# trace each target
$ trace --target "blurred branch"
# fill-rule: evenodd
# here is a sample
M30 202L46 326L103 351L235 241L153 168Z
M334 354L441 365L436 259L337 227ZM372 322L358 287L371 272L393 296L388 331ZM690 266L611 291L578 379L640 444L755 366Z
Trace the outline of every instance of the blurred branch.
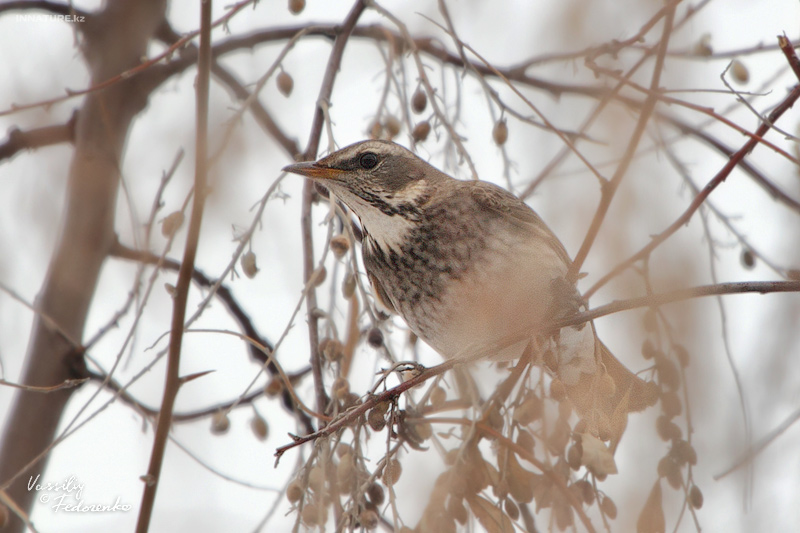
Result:
M20 0L16 1L8 1L0 4L0 14L7 11L13 11L34 10L45 11L59 15L66 16L74 16L87 18L91 18L92 14L86 11L74 7L71 1L67 4L60 3L41 0ZM80 25L75 26L80 28Z
M38 387L48 387L77 377L84 365L83 352L64 339L81 339L102 266L113 239L113 230L119 185L120 162L131 123L148 102L137 79L120 79L112 86L101 83L139 64L155 29L164 17L166 6L164 1L137 2L129 0L119 0L90 15L94 31L84 33L82 47L92 87L105 86L105 91L93 91L84 98L75 120L73 143L75 147L70 165L61 231L51 258L47 273L36 300L37 314L32 330L20 383ZM19 508L28 513L36 495L27 488L27 477L43 469L67 403L75 388L43 394L21 390L17 392L5 424L0 451L0 483ZM21 519L13 516L8 526L8 531L21 532L25 526ZM42 317L47 317L59 326L55 331ZM34 3L29 5L50 6L54 4ZM8 9L12 4L6 3L0 9Z
M622 158L611 180L607 182L601 182L601 198L595 214L582 244L568 270L567 279L574 283L577 279L582 266L598 234L616 192L630 165L637 150L642 136L652 116L659 98L656 92L659 88L666 54L671 35L677 2L673 2L662 10L665 15L662 35L651 78L650 88L652 92L647 97L642 107L633 133ZM593 57L586 62L594 62Z
M136 528L137 533L148 532L171 425L175 401L181 385L180 363L188 294L191 285L208 187L207 181L208 145L208 122L211 58L212 0L203 0L200 4L200 42L198 54L198 72L196 82L196 121L194 198L184 251L175 291L164 393L156 427L156 431Z
M325 114L324 106L328 104L344 50L350 35L365 7L363 0L357 0L341 27L334 42L322 82L311 127L309 141L301 160L313 160L317 156ZM309 287L306 297L308 320L310 358L317 402L317 411L324 414L327 406L327 398L322 377L321 356L319 349L318 325L316 293L313 287ZM314 185L309 179L304 182L302 204L301 225L303 248L304 282L308 283L314 273L314 259L311 220L311 207L314 194Z
M4 159L10 159L20 151L34 149L74 141L75 127L77 115L77 110L69 120L63 124L31 129L26 131L19 130L18 128L12 128L9 132L7 141L0 145L0 162Z
M800 85L796 85L781 103L777 105L769 115L767 121L760 126L755 133L729 160L717 174L694 198L682 215L666 229L657 235L653 236L648 244L614 268L591 287L583 296L587 299L606 283L639 260L648 257L650 253L691 219L693 215L706 199L719 185L725 181L732 171L757 144L759 140L768 132L772 124L780 118L787 110L791 108L800 96Z
M688 288L664 293L617 301L604 305L559 321L548 324L546 330L557 330L567 326L580 324L604 316L627 310L648 307L653 307L698 298L710 296L752 293L763 294L789 292L800 292L800 279L790 281L734 282Z

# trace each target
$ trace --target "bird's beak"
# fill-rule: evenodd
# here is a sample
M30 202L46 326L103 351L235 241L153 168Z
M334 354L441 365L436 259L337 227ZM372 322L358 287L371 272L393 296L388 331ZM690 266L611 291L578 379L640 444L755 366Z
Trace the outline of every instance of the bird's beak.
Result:
M285 172L293 173L314 179L322 179L322 180L335 178L339 175L344 172L343 170L319 165L317 162L302 162L286 166L282 170Z

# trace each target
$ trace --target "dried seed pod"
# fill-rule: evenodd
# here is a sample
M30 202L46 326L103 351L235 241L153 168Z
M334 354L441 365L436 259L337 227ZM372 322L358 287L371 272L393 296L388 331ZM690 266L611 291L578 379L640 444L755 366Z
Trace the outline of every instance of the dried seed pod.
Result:
M354 295L356 287L356 281L355 277L352 273L348 273L343 282L342 287L343 296L348 299Z
M364 528L369 530L374 529L378 526L379 522L378 516L374 510L370 509L364 509L359 515L358 520L359 524Z
M494 142L499 146L501 146L505 144L508 138L508 127L505 119L500 119L494 126L492 134Z
M658 373L659 382L671 390L677 390L680 386L680 375L676 365L665 356L656 357L656 369Z
M410 428L414 431L421 442L428 440L433 434L432 425L426 421L421 423L415 423L410 425Z
M747 249L744 249L741 254L741 262L744 267L749 270L753 269L755 265L755 257L751 250Z
M689 501L692 507L696 509L700 509L703 504L703 495L700 489L695 485L693 485L689 493Z
M353 447L346 443L339 442L336 448L336 454L341 460L345 455L353 453Z
M514 500L520 503L530 503L533 499L533 484L534 474L521 466L514 453L508 453L505 472L508 483L508 489L511 496Z
M418 87L412 97L412 109L415 113L419 114L423 112L427 105L427 95L422 87Z
M256 256L253 251L248 251L241 256L240 261L241 266L244 273L249 279L253 279L259 270L256 264Z
M570 527L574 524L574 517L573 510L567 502L560 499L554 502L553 511L557 528L561 531L563 531Z
M311 490L320 495L323 491L325 486L325 475L322 467L318 465L312 468L309 472L308 481L308 485Z
M511 520L516 521L519 517L519 513L520 515L519 509L515 503L511 499L506 498L503 503L504 508L507 515Z
M604 496L604 497L600 503L600 509L602 513L610 519L615 519L617 515L617 508L614 502L608 496Z
M306 4L305 0L289 0L289 10L292 14L296 15L300 13L304 10Z
M690 464L695 467L697 460L697 453L690 443L685 440L677 440L673 442L672 448L670 451L670 455L679 465Z
M325 338L320 342L319 349L325 359L329 362L337 362L341 360L344 355L344 346L342 342L337 339L329 338Z
M661 459L658 464L657 471L660 477L666 478L671 487L676 490L680 489L682 483L682 479L679 466L669 455Z
M265 392L266 396L271 397L275 397L282 393L283 389L283 383L281 379L277 377L273 377L265 386Z
M681 429L675 424L665 415L658 416L656 423L656 427L660 438L665 441L669 441L681 438Z
M390 459L385 466L381 475L381 478L384 484L388 487L393 486L399 479L402 473L402 465L397 459Z
M216 435L221 435L227 433L230 427L230 421L225 411L220 410L215 413L212 417L211 426L211 432Z
M580 489L580 496L586 505L593 505L595 498L595 492L594 488L590 482L586 480L580 480L575 482L575 486Z
M327 276L327 270L325 266L321 265L313 271L310 277L310 282L313 287L317 287L321 286L324 282Z
M367 340L368 344L374 348L378 349L383 345L384 339L383 333L378 327L374 327L369 330L367 336Z
M385 415L385 411L383 411L377 406L370 410L368 414L367 419L369 425L373 431L381 431L386 425Z
M372 504L376 506L380 506L384 502L385 498L385 494L383 488L377 483L373 481L368 487L366 492L367 496Z
M338 484L343 492L348 492L351 485L355 479L355 467L352 454L351 453L347 453L341 457L336 469L336 475Z
M350 242L348 237L344 234L340 234L331 238L331 240L329 245L331 250L336 258L340 259L346 255L350 248Z
M730 68L733 79L740 84L744 84L748 83L749 79L749 71L745 65L738 59L733 61Z
M504 419L497 404L494 404L489 411L487 415L487 421L489 426L501 433L504 426Z
M175 235L182 225L185 219L184 214L180 211L176 211L161 220L162 225L161 230L163 237L169 238Z
M317 505L312 502L307 502L303 507L301 514L301 518L304 524L309 527L315 527L320 522L319 511Z
M277 86L281 94L286 97L290 96L293 89L293 80L291 76L286 71L281 71L278 75L276 79Z
M422 121L415 126L412 132L412 136L415 142L421 142L425 141L430 133L431 129L430 123L427 121Z
M516 440L516 444L525 450L532 451L535 445L535 442L531 434L527 431L521 430Z
M447 397L446 391L441 387L437 385L432 390L429 399L431 405L434 409L438 409L442 407L446 401Z
M646 339L643 343L641 351L643 357L647 360L653 359L658 353L658 352L650 339Z
M461 525L465 525L469 517L466 507L464 506L462 498L451 496L448 502L448 510L455 520Z
M394 115L390 115L385 118L383 126L390 140L398 135L401 129L401 124L399 120Z
M176 296L177 292L175 285L168 283L164 283L164 287L168 295L173 298Z
M527 425L538 419L542 416L544 408L542 400L537 395L530 391L525 397L520 405L514 409L512 419L522 425ZM551 385L551 392L552 390L552 383Z
M711 35L708 33L703 34L695 45L693 51L695 55L703 57L708 57L713 54L713 50L711 46Z
M572 469L576 471L580 469L581 465L581 461L583 452L582 447L579 443L575 443L574 445L569 448L567 455L567 462Z
M383 134L383 127L380 122L376 120L371 124L369 132L371 139L381 139Z
M349 382L346 378L339 376L334 381L332 387L332 391L333 395L337 400L342 401L349 396L350 392Z
M690 359L688 352L685 347L679 344L675 344L673 347L674 354L680 365L684 368L688 367Z
M265 441L268 435L268 426L266 420L257 413L256 413L250 421L251 429L256 436L260 441Z
M305 492L299 481L293 480L288 486L286 492L286 497L290 503L295 503L301 500Z

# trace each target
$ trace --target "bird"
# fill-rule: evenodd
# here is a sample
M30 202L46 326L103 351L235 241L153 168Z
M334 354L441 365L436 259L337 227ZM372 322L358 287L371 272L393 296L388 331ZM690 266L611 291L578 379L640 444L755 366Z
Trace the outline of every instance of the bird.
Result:
M485 181L456 179L439 170L400 145L388 140L367 140L344 147L316 161L291 164L282 170L303 176L325 187L357 216L362 227L362 261L376 300L384 310L400 315L415 334L445 358L468 362L480 360L511 361L521 358L526 349L535 349L537 359L564 385L566 394L593 435L610 441L614 450L627 424L627 413L643 410L657 402L657 384L640 379L614 357L598 338L592 322L562 328L548 335L547 323L570 316L586 308L574 283L567 278L572 261L563 244L531 207L507 190Z

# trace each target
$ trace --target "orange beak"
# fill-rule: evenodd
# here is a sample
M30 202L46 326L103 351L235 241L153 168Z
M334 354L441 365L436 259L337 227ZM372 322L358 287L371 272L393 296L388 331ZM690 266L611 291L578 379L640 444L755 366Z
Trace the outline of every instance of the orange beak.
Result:
M282 170L286 172L293 173L314 179L332 179L344 172L343 170L319 165L317 162L301 162L284 167Z

